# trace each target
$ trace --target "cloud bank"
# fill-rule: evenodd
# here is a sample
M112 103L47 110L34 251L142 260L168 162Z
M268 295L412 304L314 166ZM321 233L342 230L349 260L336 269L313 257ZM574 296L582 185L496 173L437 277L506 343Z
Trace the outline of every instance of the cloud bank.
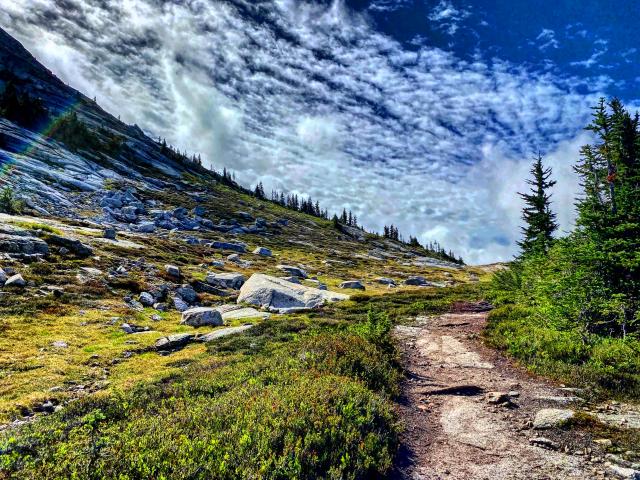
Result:
M581 130L598 95L593 86L546 72L533 72L494 58L462 61L449 52L425 45L409 52L393 39L377 32L368 16L350 11L341 1L308 3L290 0L243 0L174 2L155 0L24 0L0 0L0 24L17 38L62 79L97 100L105 109L190 152L197 152L216 169L231 168L245 185L263 181L266 189L276 188L312 196L331 209L351 208L366 227L380 230L384 224L395 223L406 235L414 234L424 241L437 240L474 263L509 259L516 251L520 206L515 192L522 189L532 155L540 149L560 177L555 203L564 229L571 226L575 181L570 169L585 138ZM464 12L454 9L449 2L439 2L431 20L451 26ZM393 8L392 2L377 0L371 8Z

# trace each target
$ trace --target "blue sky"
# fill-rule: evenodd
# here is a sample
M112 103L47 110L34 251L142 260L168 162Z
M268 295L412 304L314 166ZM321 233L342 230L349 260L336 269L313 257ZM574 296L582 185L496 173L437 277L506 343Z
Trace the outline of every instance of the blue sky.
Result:
M630 1L608 2L479 2L391 0L305 2L297 0L193 0L185 3L160 0L24 0L0 0L0 25L16 37L62 79L97 100L105 109L186 150L198 152L217 168L232 168L245 185L263 181L265 186L313 196L331 209L351 208L367 227L378 230L390 222L424 241L437 240L474 263L507 260L515 253L520 219L518 191L522 191L532 155L540 149L556 173L555 206L564 230L571 229L577 182L571 168L581 145L589 140L583 128L598 96L618 95L630 106L639 105L640 68L634 30L640 23L640 9Z

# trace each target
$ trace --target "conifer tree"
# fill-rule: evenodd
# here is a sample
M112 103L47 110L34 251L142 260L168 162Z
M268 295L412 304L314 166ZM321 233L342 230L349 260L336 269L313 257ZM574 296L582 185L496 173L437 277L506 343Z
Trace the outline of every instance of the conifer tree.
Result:
M543 167L542 158L539 153L530 171L532 178L526 181L532 187L529 193L518 193L525 203L522 216L526 226L522 227L523 239L517 244L521 247L523 256L533 253L546 253L553 240L553 233L558 227L555 214L550 210L551 196L548 190L557 183L551 179L552 169Z

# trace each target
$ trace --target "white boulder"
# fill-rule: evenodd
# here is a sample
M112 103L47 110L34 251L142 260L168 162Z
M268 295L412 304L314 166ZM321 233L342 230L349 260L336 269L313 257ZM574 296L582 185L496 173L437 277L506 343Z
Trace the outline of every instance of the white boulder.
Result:
M332 302L349 299L348 295L322 290L292 283L280 278L262 274L253 274L240 290L240 294L237 300L238 304L245 303L254 305L281 313L285 313L299 310L316 308L328 302Z

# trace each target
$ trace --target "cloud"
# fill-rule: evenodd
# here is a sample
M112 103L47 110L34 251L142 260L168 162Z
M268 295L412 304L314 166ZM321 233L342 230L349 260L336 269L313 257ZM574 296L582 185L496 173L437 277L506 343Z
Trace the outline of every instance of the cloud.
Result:
M424 44L410 51L373 28L367 16L350 11L341 1L327 3L286 0L255 2L244 0L173 2L153 0L67 0L63 3L50 0L0 1L0 24L21 40L43 62L67 82L97 100L110 111L187 151L201 153L204 162L236 171L239 181L252 185L261 180L268 192L273 187L311 196L333 211L350 207L366 227L380 230L385 223L398 225L405 234L419 235L423 241L437 239L476 262L511 258L518 215L508 206L517 200L513 189L502 189L525 178L531 154L539 149L552 153L578 139L607 77L587 81L531 71L498 59L465 61L448 52ZM463 18L466 13L442 1L436 17L443 25ZM573 209L570 202L557 206L564 217ZM576 151L565 150L567 166L576 159Z
M434 22L440 23L442 28L450 35L454 35L457 31L459 27L459 23L471 14L468 10L457 8L448 0L441 0L433 9L429 15L429 19Z
M555 36L555 31L551 29L543 29L539 35L535 38L541 43L538 47L541 51L543 51L549 48L553 48L555 49L559 48L559 43Z

